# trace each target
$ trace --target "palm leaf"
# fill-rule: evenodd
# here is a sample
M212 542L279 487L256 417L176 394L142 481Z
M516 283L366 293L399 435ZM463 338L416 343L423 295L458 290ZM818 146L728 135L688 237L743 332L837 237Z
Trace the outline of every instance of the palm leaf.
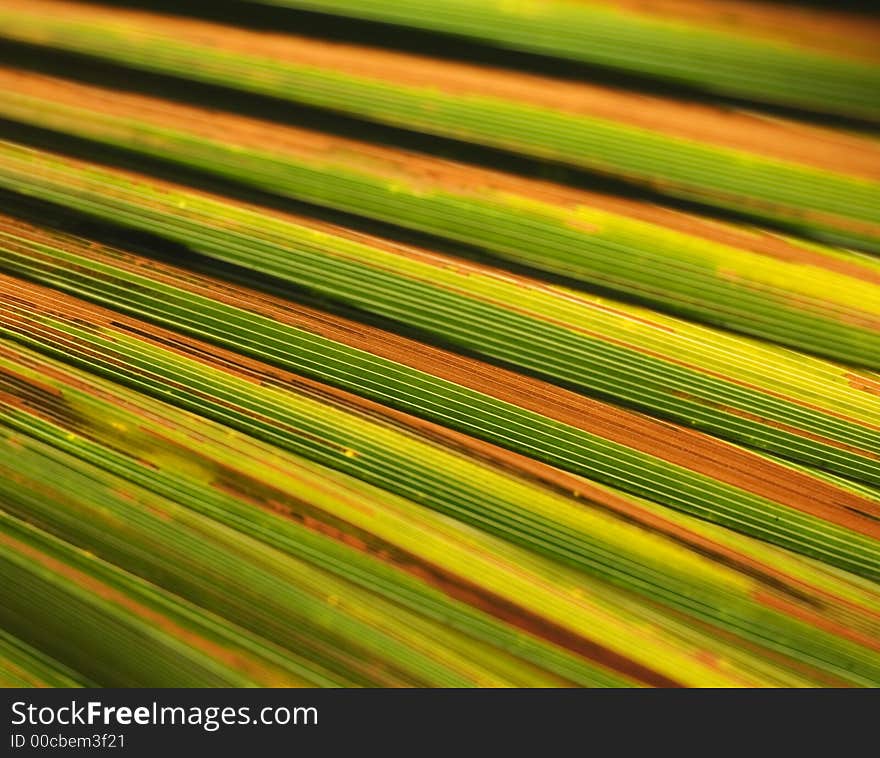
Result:
M614 92L594 92L574 84L527 78L523 82L516 75L363 48L351 48L154 15L32 0L23 11L17 0L0 3L0 36L16 41L52 46L135 68L228 87L343 113L387 125L462 140L603 173L659 188L664 193L791 223L816 236L879 250L880 186L877 182L877 148L865 142L851 170L817 163L827 153L802 149L800 161L777 156L766 140L760 152L690 137L677 129L649 128L626 117L646 110L642 98ZM685 106L660 120L693 125L713 115L693 113L693 106ZM776 135L780 147L800 138L797 125ZM596 101L617 103L611 106L590 107ZM709 123L705 132L716 133Z
M359 45L245 29L254 19L210 21L120 9L119 4L0 0L0 36L7 65L0 72L0 677L6 686L463 687L880 686L880 270L877 261L880 155L870 124L878 115L870 24L838 12L744 7L736 24L719 16L721 4L660 3L649 9L554 0L544 3L253 0L285 29L307 19L313 36L340 15ZM610 85L595 66L638 76ZM685 87L634 91L660 79Z

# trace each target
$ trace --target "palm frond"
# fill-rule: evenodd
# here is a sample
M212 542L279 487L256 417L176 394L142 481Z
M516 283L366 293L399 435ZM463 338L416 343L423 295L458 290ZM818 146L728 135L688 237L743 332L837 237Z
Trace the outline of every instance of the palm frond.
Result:
M288 22L269 34L200 6L179 14L123 10L119 3L0 0L0 411L0 683L7 686L460 687L875 687L880 685L880 270L880 154L872 124L880 114L870 29L842 12L744 7L738 25L719 17L721 2L614 6L588 2L268 0L239 3ZM319 38L323 22L341 15L362 38L357 44ZM311 37L284 32L307 18ZM609 84L609 69L639 76ZM452 60L466 43L474 61ZM851 30L849 50L832 30ZM652 80L679 86L646 92Z

